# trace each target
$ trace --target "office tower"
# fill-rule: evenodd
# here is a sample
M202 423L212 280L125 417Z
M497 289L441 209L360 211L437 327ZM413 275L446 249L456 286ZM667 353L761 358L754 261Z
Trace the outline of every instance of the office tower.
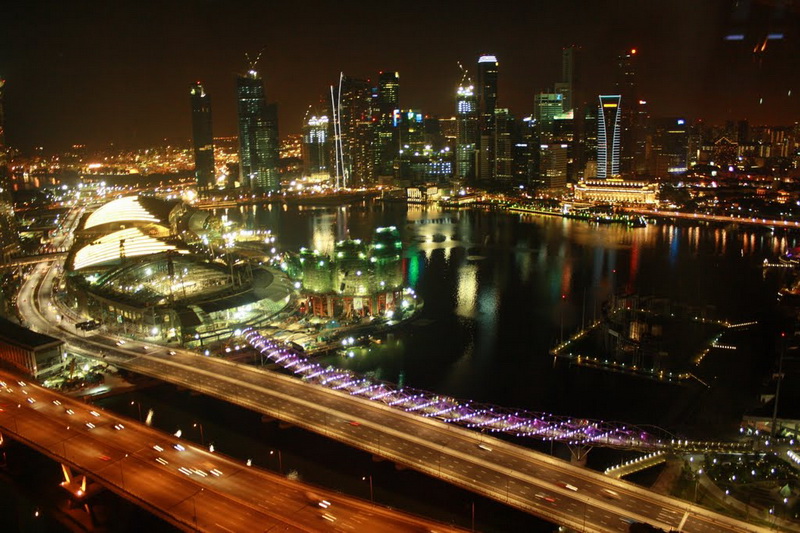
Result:
M556 85L556 92L562 93L563 99L563 106L566 111L580 107L582 104L583 96L582 96L579 77L580 73L580 66L579 62L580 52L580 48L576 46L570 46L562 50L562 67L561 82Z
M557 116L561 116L564 112L563 101L563 95L558 93L540 93L535 95L534 104L534 117L536 124L539 137L539 142L546 143L553 141L555 133L555 120Z
M539 148L540 166L540 179L543 186L547 189L560 189L566 187L568 167L568 151L569 145L555 142L541 144Z
M638 160L642 160L645 133L643 129L642 118L638 104L640 100L637 92L636 79L636 67L637 49L631 49L617 57L616 90L621 99L620 130L620 173L635 173Z
M204 190L215 185L215 175L214 154L210 98L199 81L190 86L190 98L192 117L192 130L195 165L195 175L198 189Z
M331 168L330 157L332 149L328 134L330 126L329 117L322 113L314 113L309 109L305 117L303 125L302 146L303 165L304 175L315 177L330 177Z
M620 135L621 95L600 95L597 117L597 177L603 179L614 177L620 174Z
M239 130L240 178L242 185L256 192L269 193L280 191L280 181L277 167L278 159L278 143L277 104L266 104L263 81L255 70L251 69L246 74L237 78L237 91Z
M511 183L514 176L514 145L517 138L516 124L513 116L507 108L496 108L494 121L495 125L494 138L494 164L493 175L495 180L501 181L507 184Z
M479 123L478 104L474 85L468 77L464 76L456 92L457 139L456 146L456 178L470 182L474 182L476 175L475 161L477 144L479 135Z
M495 117L495 113L498 90L498 69L499 63L494 55L483 55L478 58L477 73L477 99L479 119L478 156L477 178L486 181L494 179Z
M393 175L394 161L398 153L399 147L395 117L395 111L399 109L399 72L380 72L377 86L374 93L373 119L376 123L374 133L374 162L376 174L382 177L389 177Z
M371 101L371 85L369 80L359 79L342 76L340 85L341 95L339 109L339 116L341 129L343 160L342 164L350 179L350 185L355 186L374 183L375 173L374 161L372 157L372 143L375 125L372 120Z
M580 146L578 150L580 159L578 162L578 168L579 176L584 179L597 177L597 140L598 128L597 123L598 107L593 103L584 105L582 111L584 134L579 140Z
M653 130L650 154L648 162L648 174L654 177L663 178L671 174L685 172L688 167L689 139L689 127L687 119L675 117L659 118L653 121Z

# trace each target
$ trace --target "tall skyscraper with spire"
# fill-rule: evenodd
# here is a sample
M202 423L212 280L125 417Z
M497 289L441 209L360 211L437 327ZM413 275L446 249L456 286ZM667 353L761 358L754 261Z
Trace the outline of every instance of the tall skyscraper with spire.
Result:
M477 100L479 117L478 162L477 173L480 180L487 181L494 179L496 171L495 164L495 113L498 91L498 72L499 62L494 55L485 54L479 57L477 68Z
M239 129L240 175L241 184L256 192L269 193L280 191L280 180L277 166L278 162L278 139L277 104L266 104L263 80L254 69L255 65L251 64L250 70L244 75L238 77L236 89Z
M215 185L215 174L211 106L210 98L199 81L190 86L190 99L192 115L192 127L195 168L195 175L199 190L205 190Z

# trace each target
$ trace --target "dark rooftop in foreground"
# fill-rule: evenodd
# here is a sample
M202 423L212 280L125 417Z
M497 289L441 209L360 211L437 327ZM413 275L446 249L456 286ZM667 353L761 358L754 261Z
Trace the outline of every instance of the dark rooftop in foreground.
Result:
M8 320L4 317L0 317L0 340L8 344L30 349L34 349L54 344L64 342L59 339L33 331Z

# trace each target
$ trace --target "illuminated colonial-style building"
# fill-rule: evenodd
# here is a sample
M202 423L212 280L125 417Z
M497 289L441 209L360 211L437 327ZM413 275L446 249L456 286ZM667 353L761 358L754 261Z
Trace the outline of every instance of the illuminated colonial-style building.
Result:
M592 180L583 180L575 185L574 192L575 199L579 201L598 202L605 202L615 204L656 204L657 185L641 181L629 181L617 178L602 180L598 179Z

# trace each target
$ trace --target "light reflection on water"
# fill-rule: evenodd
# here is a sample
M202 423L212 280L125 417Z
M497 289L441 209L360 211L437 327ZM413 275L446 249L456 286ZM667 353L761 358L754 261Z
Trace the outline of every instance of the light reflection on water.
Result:
M370 240L375 226L396 225L404 239L407 279L425 301L421 319L393 333L403 344L402 354L384 358L373 354L360 361L331 361L396 382L402 375L409 386L497 404L589 416L648 417L650 411L663 412L661 402L673 392L651 383L643 385L618 376L582 374L554 368L548 352L563 333L566 337L585 323L600 316L602 305L614 293L624 292L670 298L679 303L714 307L728 319L741 322L773 309L780 273L764 273L760 265L765 258L774 261L783 250L797 245L797 236L723 227L661 223L635 229L614 225L594 225L560 218L463 210L453 211L399 204L370 203L338 208L258 208L243 220L247 224L262 224L276 232L282 248L295 250L307 245L329 254L335 241L345 236ZM600 394L609 402L637 404L629 409L610 409L595 400Z

